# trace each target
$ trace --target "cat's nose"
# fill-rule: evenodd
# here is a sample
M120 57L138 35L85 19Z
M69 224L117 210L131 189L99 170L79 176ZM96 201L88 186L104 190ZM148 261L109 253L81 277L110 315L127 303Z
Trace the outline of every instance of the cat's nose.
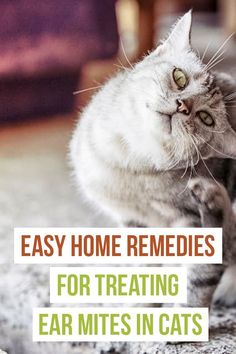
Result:
M183 100L178 99L176 100L177 106L177 112L181 113L185 115L189 115L191 111L191 105L187 103L186 99L185 101Z

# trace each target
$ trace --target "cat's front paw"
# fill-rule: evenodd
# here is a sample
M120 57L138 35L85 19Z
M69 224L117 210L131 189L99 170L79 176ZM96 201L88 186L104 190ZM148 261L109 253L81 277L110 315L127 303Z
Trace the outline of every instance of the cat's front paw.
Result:
M229 198L226 190L223 185L217 183L213 180L206 178L197 178L199 177L191 179L188 185L193 201L197 204L199 208L204 210L213 214L218 213L225 211L226 207L228 206Z
M236 307L236 265L235 265L226 269L226 270L222 277L218 287L217 288L214 294L213 301L216 306Z

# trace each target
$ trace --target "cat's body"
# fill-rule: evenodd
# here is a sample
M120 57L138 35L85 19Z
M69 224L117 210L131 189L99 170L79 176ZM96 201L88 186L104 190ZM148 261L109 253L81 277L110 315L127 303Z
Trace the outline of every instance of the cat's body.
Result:
M98 147L93 144L93 131L88 128L90 138L81 131L77 143L77 147L74 158L77 162L75 166L76 168L76 175L80 187L83 191L88 199L100 209L109 214L120 225L134 225L171 227L177 220L185 218L188 222L190 218L200 220L198 210L189 197L189 191L187 187L188 182L191 171L182 169L167 171L156 171L151 168L141 168L138 170L133 170L126 166L126 151L120 160L124 161L124 167L120 164L116 164L112 156L114 152L107 142L100 148L104 150L104 154L100 153ZM236 164L234 160L212 159L205 162L216 179L225 185L230 194L232 201L234 201L236 186ZM199 162L192 175L205 176L209 177L209 173L203 162ZM106 152L111 153L110 160L105 156ZM121 142L120 150L123 150Z
M234 202L236 191L236 161L222 158L228 156L236 157L236 135L232 129L233 123L228 121L223 97L231 93L233 84L222 75L216 76L208 73L190 47L189 38L192 14L188 13L179 21L166 42L132 69L120 73L106 84L94 97L84 112L74 135L71 146L72 161L80 188L91 202L114 218L121 225L135 225L164 227L179 226L223 226L228 234L228 223L234 224L231 204L228 197ZM213 176L228 190L228 196L223 188L212 182L203 184L219 189L213 195L222 194L222 205L215 205L217 212L205 208L206 203L204 195L208 195L200 185L199 176L205 181ZM217 267L202 266L208 280L214 278L215 283L199 304L208 305L214 290L224 270ZM204 202L195 202L190 196L188 185L190 181L195 181L190 189L195 196L196 183L201 190ZM218 220L218 209L223 209L223 215L230 215L230 221L226 218ZM190 275L189 290L192 294L193 282ZM190 304L198 305L195 294ZM203 123L201 119L212 124L212 115L214 119L214 126ZM179 41L177 32L181 32L183 39ZM181 54L176 59L176 51L180 48ZM184 78L183 68L188 75L188 80ZM184 87L177 87L178 82Z

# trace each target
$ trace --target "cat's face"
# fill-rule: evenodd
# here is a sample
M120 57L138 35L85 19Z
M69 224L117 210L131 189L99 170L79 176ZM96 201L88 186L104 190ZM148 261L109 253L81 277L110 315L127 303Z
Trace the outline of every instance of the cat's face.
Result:
M211 157L224 157L224 154L236 157L236 135L229 123L222 91L219 86L221 82L213 74L208 72L203 64L191 47L190 42L191 20L191 13L189 12L178 21L167 40L135 67L132 73L132 78L140 98L138 104L142 117L139 123L142 130L143 140L149 158L155 160L158 153L166 154L166 168L182 167L186 164L196 164L199 159L205 159ZM155 149L155 143L159 145Z

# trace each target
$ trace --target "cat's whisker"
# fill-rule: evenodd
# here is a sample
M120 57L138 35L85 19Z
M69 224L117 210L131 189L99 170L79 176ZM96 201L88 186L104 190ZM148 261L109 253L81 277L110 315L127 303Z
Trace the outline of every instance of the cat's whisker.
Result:
M210 45L212 41L210 40L205 48L205 49L201 58L202 63L206 55Z
M183 128L181 124L180 126L180 133L181 137L180 141L182 141L182 146L181 153L179 153L179 155L178 164L184 157L184 152L186 151L187 154L186 159L186 164L185 169L181 177L180 176L181 180L186 174L189 169L190 166L192 170L193 162L193 160L189 146L185 143L186 141L186 132ZM177 146L178 152L179 150L179 145L175 144ZM180 194L184 192L183 190Z
M177 159L175 160L174 158L176 154L177 149L177 145L175 143L174 149L171 154L170 162L168 166L164 169L165 172L169 170L171 170L176 166L179 164L180 160L181 159Z
M215 178L205 162L203 157L198 147L197 148L197 144L196 147L198 151L200 158L202 161L206 169L211 177L215 182L218 186L219 184L219 183ZM202 138L198 135L197 136L198 138Z
M184 189L178 194L179 196L184 193L187 189L189 184L190 179L191 180L193 173L193 169L191 164L190 168L190 172L188 180Z
M207 65L205 65L205 69L206 71L210 71L213 67L217 65L218 63L219 62L224 60L224 57L221 57L217 58L211 63Z
M190 158L191 154L190 154L188 145L184 142L186 141L185 135L186 137L186 132L183 128L182 123L180 126L180 129L182 137L181 141L183 141L183 146L184 148L182 153L181 154L182 156L184 152L186 149L187 154L186 159L186 166L184 172L181 177L182 179L185 176L189 167L190 162Z
M218 60L213 62L208 68L207 66L207 71L210 71L211 70L217 65L225 59L226 58L222 58Z
M225 132L227 130L218 131L220 130L215 130L207 129L202 127L202 129L208 132L212 133L216 133L221 134Z
M122 66L118 64L114 63L113 65L118 68L123 70L126 69Z
M208 67L212 65L211 64L219 59L226 53L226 49L223 49L214 59L207 61L209 62L205 65Z
M202 154L201 155L199 148L198 150L199 154L202 161L204 165L210 176L214 181L218 186L219 184L215 178L205 162L203 157Z
M173 147L171 151L168 155L168 159L169 163L166 169L164 169L164 172L166 172L169 168L175 161L174 158L175 154L176 144L174 144L174 149Z
M211 172L204 160L200 152L201 151L199 151L201 159L205 167L209 174L218 186L220 186L219 182L217 181Z
M129 71L130 69L126 67L123 63L120 58L117 58L117 59L119 63L121 68L126 71Z
M199 138L213 150L218 153L227 158L231 158L232 160L232 156L226 154L213 147L213 146L206 141L205 140L205 139L200 136L199 134L198 137Z
M170 162L168 166L164 169L164 172L171 170L178 165L182 158L182 156L184 152L185 148L184 141L185 141L183 135L184 134L180 134L182 135L182 139L179 140L182 142L181 149L181 153L180 153L178 158L176 160L175 157L177 152L179 152L180 148L179 143L178 145L175 141L174 145L174 148L172 149Z
M206 65L205 66L205 71L209 71L208 72L219 63L224 60L224 57L220 57L220 55L218 58L214 58L216 59L212 62Z
M189 137L190 135L191 142L192 142L197 154L197 160L195 164L197 165L199 163L200 157L199 152L197 146L197 142L194 141L194 136L190 134Z
M181 179L184 177L187 172L187 171L189 167L189 149L188 148L186 149L187 153L186 166L184 172L181 177Z
M180 154L179 155L179 162L183 159L185 150L187 153L187 157L186 162L188 166L189 162L189 152L187 144L185 143L186 141L186 132L183 128L181 124L180 129L181 133L182 149ZM178 145L180 144L176 144L177 145L177 149L179 153L179 149Z
M223 56L225 52L225 51L223 52L218 56L210 63L209 62L206 66L206 70L208 70L208 71L215 67L216 65L225 59L225 57L223 57Z
M188 170L189 166L189 154L187 149L187 153L186 166L184 172L181 176L180 178L182 179L182 177L183 179L186 174Z
M99 88L103 87L103 85L98 85L100 86L96 86L80 90L76 91L73 92L73 95L75 95L85 92L92 90L95 90Z
M125 51L125 50L122 39L120 39L121 48L125 58L127 62L130 66L133 70L134 68L134 67L131 63Z
M234 32L230 34L225 40L215 53L210 59L206 65L208 66L217 56L220 52L225 46L233 36L235 34Z

